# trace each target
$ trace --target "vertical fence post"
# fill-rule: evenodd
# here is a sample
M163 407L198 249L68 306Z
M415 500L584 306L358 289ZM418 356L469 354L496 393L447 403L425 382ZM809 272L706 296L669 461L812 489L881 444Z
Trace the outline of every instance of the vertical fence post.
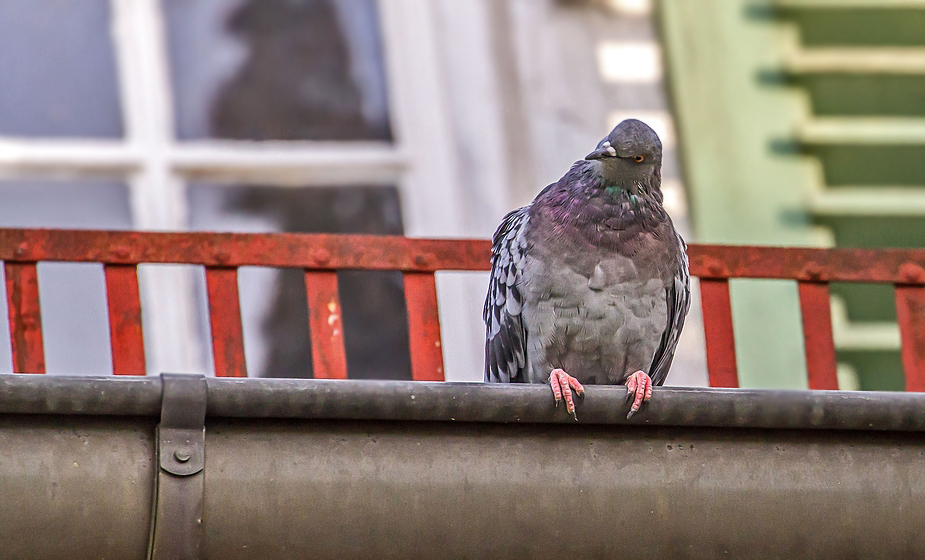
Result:
M919 285L896 285L895 290L897 315L901 336L901 352L905 375L906 391L925 391L925 286Z
M403 276L408 315L410 348L412 367L412 379L419 381L445 381L439 313L434 272L405 272Z
M828 283L800 281L798 285L808 378L808 388L813 389L838 390L836 355L832 330L830 297Z
M214 367L216 376L223 377L247 377L237 277L238 269L234 267L211 267L206 267L206 281L208 296Z
M113 373L117 375L145 375L146 370L142 318L137 271L137 265L107 264L104 267L108 307Z
M323 271L305 270L305 280L309 314L309 323L312 348L312 357L314 377L321 379L347 379L347 364L344 343L342 312L339 297L336 271Z
M43 343L41 314L39 296L37 266L35 262L14 262L6 261L4 265L11 340L13 369L14 373L45 373L45 361Z
M700 287L706 347L709 382L711 387L739 387L729 287L728 279L701 278Z

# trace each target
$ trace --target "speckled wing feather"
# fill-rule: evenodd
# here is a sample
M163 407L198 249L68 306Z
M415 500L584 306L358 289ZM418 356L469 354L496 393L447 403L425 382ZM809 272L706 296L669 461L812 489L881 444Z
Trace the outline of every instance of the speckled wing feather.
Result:
M667 377L690 304L690 284L686 246L683 240L678 236L680 247L680 264L672 286L666 290L668 309L668 319L666 329L662 335L659 346L656 351L649 373L654 385L663 385Z
M527 335L522 316L524 300L520 284L526 257L526 238L525 231L529 218L529 205L508 213L494 235L493 240L489 288L483 311L483 317L486 324L485 381L499 383L526 382L526 367Z

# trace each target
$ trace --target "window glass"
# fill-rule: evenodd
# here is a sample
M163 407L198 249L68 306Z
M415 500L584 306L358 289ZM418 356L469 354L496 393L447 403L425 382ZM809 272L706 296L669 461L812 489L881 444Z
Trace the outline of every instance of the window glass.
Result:
M375 0L164 0L178 136L183 139L217 138L255 140L338 140L389 139L384 67Z
M1 0L0 5L0 75L2 79L0 90L0 135L34 137L50 136L117 137L123 134L108 0Z

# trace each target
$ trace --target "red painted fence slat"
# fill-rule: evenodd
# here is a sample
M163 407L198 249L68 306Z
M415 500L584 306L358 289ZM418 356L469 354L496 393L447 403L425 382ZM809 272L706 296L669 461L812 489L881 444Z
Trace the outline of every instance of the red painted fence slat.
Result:
M342 312L338 290L337 274L332 271L314 271L310 270L305 272L305 280L309 313L309 319L314 377L318 379L346 379L348 375L343 333Z
M739 387L729 287L728 279L700 279L700 287L703 315L709 381L710 387Z
M409 338L412 366L412 379L419 381L445 381L441 336L435 278L434 273L406 272L404 276L404 287L408 314Z
M900 329L902 347L901 352L905 375L906 390L920 392L925 391L925 288L921 285L898 285L895 287L897 316Z
M247 377L237 277L238 269L231 267L206 267L206 275L215 375L221 377Z
M45 373L45 364L36 262L4 262L12 352L13 373Z
M798 284L808 377L808 388L813 389L838 390L836 354L832 330L830 297L828 283L800 282Z
M145 375L146 369L141 309L137 269L135 265L110 265L104 265L108 307L113 373L117 375Z

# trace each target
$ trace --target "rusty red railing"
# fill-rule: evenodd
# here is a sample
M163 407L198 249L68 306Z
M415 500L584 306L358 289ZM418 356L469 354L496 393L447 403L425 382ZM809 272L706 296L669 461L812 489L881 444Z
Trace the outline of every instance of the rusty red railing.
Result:
M490 244L487 240L442 240L395 237L313 234L167 233L32 229L0 229L0 260L4 261L14 372L43 373L45 368L36 264L41 261L92 262L104 264L109 314L113 369L114 374L144 375L145 363L137 269L141 263L193 264L205 267L215 371L218 376L247 377L236 271L242 266L304 269L315 377L344 379L347 371L336 271L340 269L400 270L403 274L408 314L413 379L418 380L444 380L443 361L435 279L435 271L488 271ZM830 281L894 284L907 391L925 391L925 250L868 250L692 245L689 249L691 273L700 280L710 386L738 387L738 378L730 300L729 278L787 279L798 282L810 389L837 389L836 363L829 304Z
M907 391L925 391L925 264L925 250L880 249L833 249L692 245L689 249L691 274L700 277L701 295L710 386L738 387L728 282L729 278L758 278L795 280L798 284L808 376L809 389L837 389L835 352L829 302L829 282L858 282L891 284L895 286L897 312L902 341L901 350Z

